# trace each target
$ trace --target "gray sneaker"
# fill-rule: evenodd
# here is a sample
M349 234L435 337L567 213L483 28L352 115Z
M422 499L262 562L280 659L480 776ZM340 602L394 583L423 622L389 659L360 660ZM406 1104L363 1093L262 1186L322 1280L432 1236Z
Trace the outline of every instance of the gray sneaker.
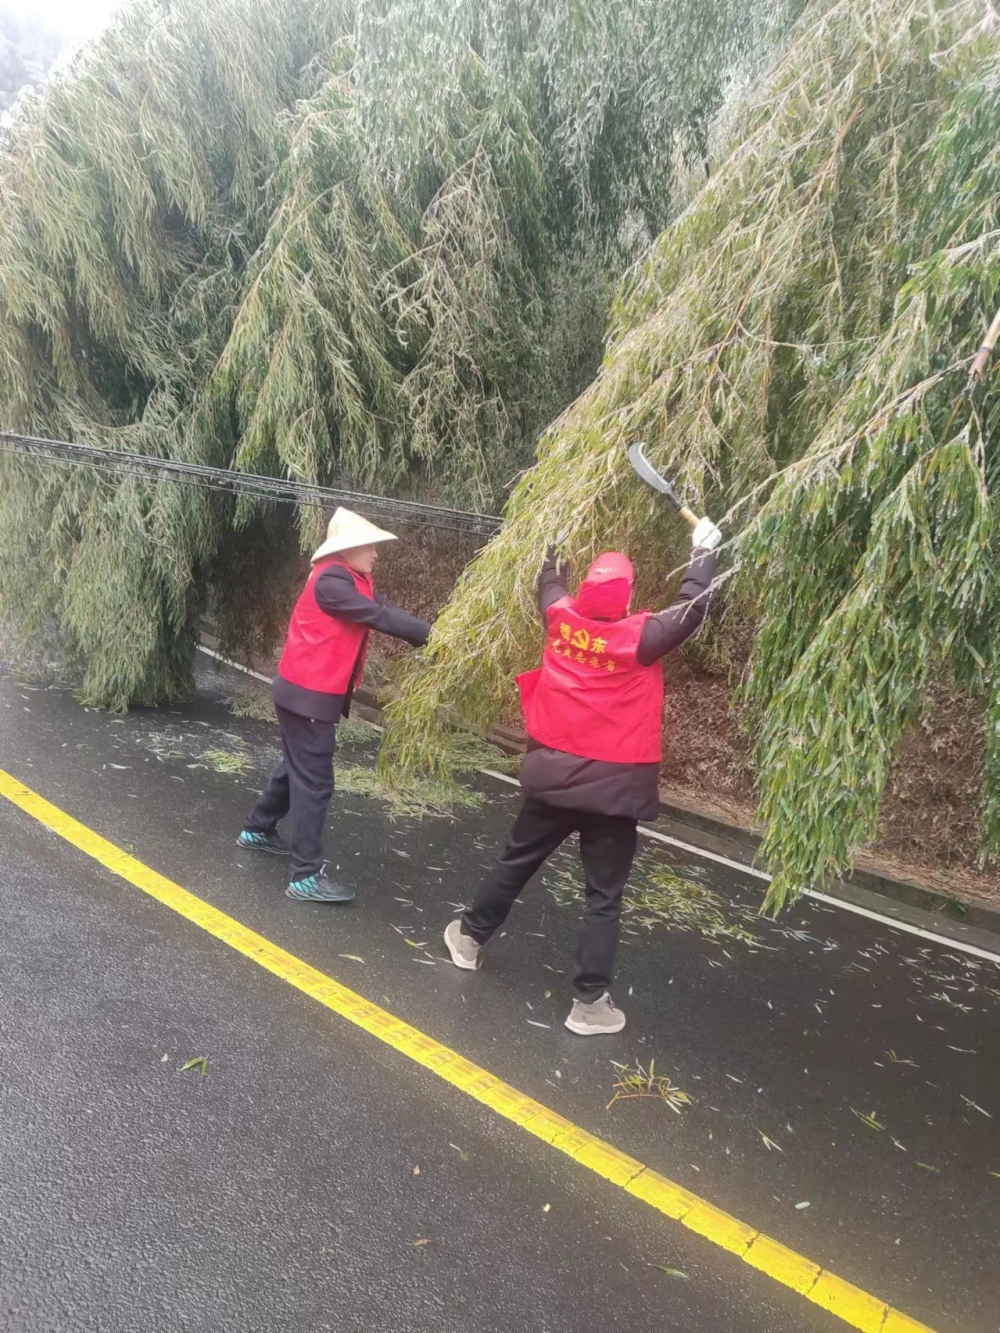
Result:
M607 991L601 997L592 1002L585 1002L578 999L574 999L571 1011L564 1024L571 1031L582 1036L613 1034L622 1030L626 1022L624 1013L615 1007Z
M462 933L459 918L450 922L444 933L444 939L453 962L457 967L467 970L477 970L481 965L481 946L470 936Z

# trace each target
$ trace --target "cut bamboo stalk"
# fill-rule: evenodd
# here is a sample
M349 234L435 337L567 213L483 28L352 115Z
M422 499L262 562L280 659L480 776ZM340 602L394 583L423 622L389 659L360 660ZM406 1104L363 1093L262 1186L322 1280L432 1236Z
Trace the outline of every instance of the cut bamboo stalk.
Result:
M985 368L994 350L1000 334L1000 310L998 310L990 325L985 338L974 357L969 370L969 381L980 382Z

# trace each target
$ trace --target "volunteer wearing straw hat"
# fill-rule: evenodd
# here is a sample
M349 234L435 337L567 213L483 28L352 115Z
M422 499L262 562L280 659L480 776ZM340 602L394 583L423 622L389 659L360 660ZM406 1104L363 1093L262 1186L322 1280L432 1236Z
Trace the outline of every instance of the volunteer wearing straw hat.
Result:
M294 609L272 690L284 757L237 840L242 848L292 855L288 897L305 902L349 902L355 895L352 889L335 883L324 874L323 829L334 786L333 769L337 721L348 715L352 695L361 680L372 629L419 647L426 643L430 627L426 622L392 605L375 592L372 575L378 556L377 545L397 539L354 512L339 507L330 521L326 540L312 557L312 571ZM288 847L276 833L277 822L289 814Z
M539 581L538 598L547 633L541 669L519 677L529 745L520 776L525 798L504 851L481 885L470 909L448 925L444 938L455 966L472 970L481 965L482 947L501 926L528 880L572 833L578 832L586 885L585 909L577 937L572 1007L564 1025L579 1035L611 1034L623 1029L626 1017L612 1002L609 992L618 940L622 896L636 850L638 821L658 815L664 693L661 659L691 635L704 620L722 533L705 517L692 531L693 553L676 603L663 613L630 612L634 574L631 562L622 553L608 552L593 562L574 599L567 594L567 576L551 548Z

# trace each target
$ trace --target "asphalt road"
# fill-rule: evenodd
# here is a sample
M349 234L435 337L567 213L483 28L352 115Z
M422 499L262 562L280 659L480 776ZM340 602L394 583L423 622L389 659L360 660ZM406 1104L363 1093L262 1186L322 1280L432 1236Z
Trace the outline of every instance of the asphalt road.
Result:
M0 768L177 883L688 1189L943 1333L992 1333L1000 1327L1000 1059L1000 967L825 905L802 902L776 925L755 917L760 884L715 865L648 848L637 873L614 994L630 1020L620 1037L583 1042L561 1028L576 906L572 854L529 889L480 974L459 973L445 962L439 932L483 872L516 807L516 794L484 778L485 806L456 820L390 820L380 803L338 794L330 821L330 860L360 891L351 908L298 905L284 898L283 861L238 852L233 837L277 753L273 727L234 719L220 701L234 681L207 669L195 707L115 716L83 709L68 691L0 678ZM641 1333L810 1333L846 1325L646 1207L384 1047L119 879L0 798L0 1331L263 1330L553 1330L619 1326ZM612 1063L654 1065L692 1099L679 1115L655 1097L609 1103L618 1075ZM207 1054L207 1072L180 1066ZM343 758L367 763L365 744Z

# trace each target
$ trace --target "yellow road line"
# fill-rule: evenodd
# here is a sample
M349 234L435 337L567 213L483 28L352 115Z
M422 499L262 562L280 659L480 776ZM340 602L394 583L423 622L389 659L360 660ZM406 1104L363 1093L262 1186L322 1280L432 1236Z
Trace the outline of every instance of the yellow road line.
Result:
M716 1207L611 1146L276 945L135 859L0 769L0 794L60 837L120 877L363 1030L613 1184L839 1318L862 1333L931 1333L931 1330Z

